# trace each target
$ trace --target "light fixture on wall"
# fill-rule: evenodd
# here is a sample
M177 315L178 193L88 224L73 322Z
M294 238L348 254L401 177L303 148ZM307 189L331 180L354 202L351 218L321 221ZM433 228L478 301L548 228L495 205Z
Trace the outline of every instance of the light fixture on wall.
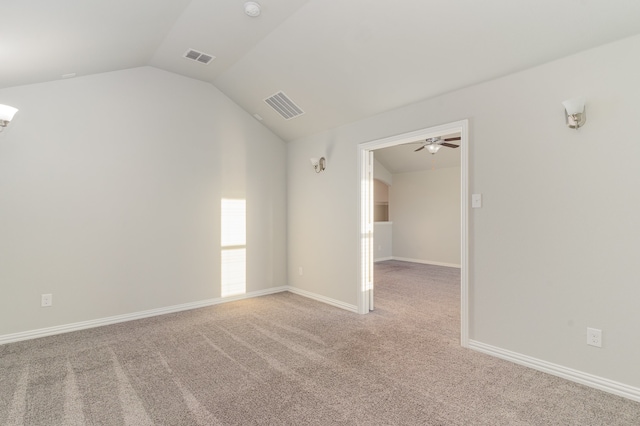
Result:
M322 158L311 158L310 160L317 174L325 170L326 166L326 161L325 157L320 157Z
M586 121L585 102L585 98L576 98L562 102L565 109L565 114L566 122L568 127L573 129L577 129L583 126Z
M0 104L0 132L10 123L18 109L7 105Z
M256 2L250 1L244 3L244 10L245 14L251 17L257 17L259 16L261 12L261 8L259 4Z

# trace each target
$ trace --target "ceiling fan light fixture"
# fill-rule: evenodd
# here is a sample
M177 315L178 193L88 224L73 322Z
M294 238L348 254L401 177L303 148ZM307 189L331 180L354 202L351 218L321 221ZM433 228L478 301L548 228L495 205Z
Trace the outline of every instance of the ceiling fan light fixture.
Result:
M430 143L432 144L426 145L426 149L432 154L434 154L438 152L440 150L441 146L441 145L434 143Z

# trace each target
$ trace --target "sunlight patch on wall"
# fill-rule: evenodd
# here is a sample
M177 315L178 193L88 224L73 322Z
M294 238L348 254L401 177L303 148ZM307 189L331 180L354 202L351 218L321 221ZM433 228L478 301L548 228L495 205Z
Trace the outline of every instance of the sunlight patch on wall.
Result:
M246 200L236 199L221 199L221 297L224 297L246 293Z

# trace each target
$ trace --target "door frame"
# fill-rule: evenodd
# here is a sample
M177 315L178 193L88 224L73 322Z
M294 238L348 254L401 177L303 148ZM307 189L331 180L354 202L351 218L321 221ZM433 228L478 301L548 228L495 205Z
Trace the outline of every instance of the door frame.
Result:
M358 192L360 201L359 210L359 272L357 292L358 313L365 314L373 307L372 282L373 258L372 254L373 246L373 222L371 216L373 208L373 198L371 194L373 183L373 164L370 160L372 151L411 142L458 132L461 134L460 147L460 178L461 198L460 202L461 214L461 260L461 286L460 290L461 310L461 329L460 338L461 346L468 347L469 343L469 281L468 273L469 251L468 243L469 239L469 202L469 178L468 119L422 129L406 133L358 144Z

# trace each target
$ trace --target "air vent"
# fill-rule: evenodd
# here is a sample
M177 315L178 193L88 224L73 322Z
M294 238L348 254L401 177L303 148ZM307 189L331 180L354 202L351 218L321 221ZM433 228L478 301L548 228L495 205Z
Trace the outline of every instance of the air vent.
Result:
M299 107L286 95L281 91L263 100L283 117L287 120L292 119L304 114L304 111Z
M183 56L188 59L189 59L205 64L209 64L216 57L211 55L207 54L191 49L189 49Z

